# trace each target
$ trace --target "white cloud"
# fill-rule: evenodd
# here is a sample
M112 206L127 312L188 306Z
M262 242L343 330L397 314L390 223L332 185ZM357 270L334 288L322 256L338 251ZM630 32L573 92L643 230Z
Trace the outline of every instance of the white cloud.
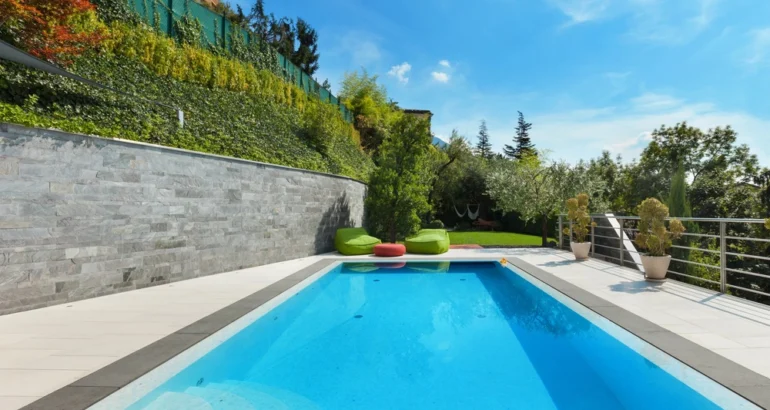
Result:
M548 0L552 5L557 8L570 19L568 25L574 25L597 20L606 16L609 10L611 4L611 0Z
M449 61L447 60L441 60L440 62L439 60L439 65L440 65L447 68L451 68L451 65Z
M668 95L654 93L648 92L632 99L631 102L634 108L641 111L652 111L668 109L680 106L683 102L683 101Z
M554 157L567 159L571 161L581 158L586 159L597 156L603 149L609 150L614 154L622 154L626 162L638 156L649 141L651 132L663 124L671 126L684 121L693 126L705 129L730 125L739 133L738 142L748 144L764 165L770 163L770 145L764 141L766 130L770 128L770 120L760 119L747 113L721 110L710 103L684 103L673 97L656 99L645 97L642 102L675 101L679 104L667 103L664 108L656 103L651 105L659 108L655 110L638 110L635 102L638 98L631 101L631 108L627 110L615 110L612 114L598 116L594 113L582 114L572 111L535 116L530 120L534 125L531 133L533 141L542 148L548 148L554 150ZM510 128L512 131L516 124L511 123Z
M329 52L330 56L349 56L351 64L356 67L367 66L382 59L382 53L378 45L376 37L369 33L358 31L350 31L340 37L337 45L331 48Z
M627 83L628 77L630 77L632 73L630 72L608 72L603 75L609 83L611 88L610 96L618 95L626 91L627 87Z
M750 65L755 66L766 62L766 61L770 55L770 27L754 30L748 34L751 38L746 48L745 55L745 62Z
M730 125L738 134L738 143L749 145L752 153L756 154L763 165L770 165L770 141L766 137L770 124L770 119L763 119L742 111L723 110L708 101L692 102L671 96L652 98L653 94L644 94L617 106L562 110L556 109L543 113L536 113L524 107L534 104L544 107L542 103L518 99L495 100L496 104L491 106L487 103L466 105L434 111L433 130L438 134L447 135L455 128L474 144L480 121L486 118L494 148L500 152L504 144L510 144L516 128L516 112L508 109L495 110L496 106L525 108L526 120L532 123L531 137L537 148L549 150L553 159L564 159L572 163L597 157L605 150L622 155L626 163L637 157L651 140L651 132L662 125L671 126L684 121L703 130ZM647 111L639 107L658 107Z
M406 62L392 67L388 73L388 75L396 77L400 83L404 84L408 83L409 79L407 75L412 68L410 64Z
M633 0L631 10L633 21L630 34L637 39L652 42L676 45L688 43L709 27L717 15L717 5L722 0L679 0L672 2L661 0Z
M448 83L450 79L450 75L448 73L442 72L435 72L435 71L431 73L431 74L434 80L441 83Z
M561 11L569 20L564 27L568 27L597 21L620 17L629 17L628 34L635 39L643 41L670 44L683 44L692 40L712 24L717 15L717 5L723 0L547 0L551 5Z

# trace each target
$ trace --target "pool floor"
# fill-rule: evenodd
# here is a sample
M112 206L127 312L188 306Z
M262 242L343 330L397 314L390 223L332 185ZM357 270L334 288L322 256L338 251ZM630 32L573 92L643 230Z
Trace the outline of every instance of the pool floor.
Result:
M518 275L496 263L443 263L411 263L404 267L377 267L371 264L345 264L327 274L250 325L133 404L130 409L551 409L644 409L651 408L712 409L720 408L708 399Z

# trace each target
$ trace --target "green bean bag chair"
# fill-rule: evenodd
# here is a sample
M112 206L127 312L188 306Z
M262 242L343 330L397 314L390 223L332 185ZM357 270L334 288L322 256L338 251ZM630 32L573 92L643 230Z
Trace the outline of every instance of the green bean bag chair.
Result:
M414 237L406 239L405 244L407 252L418 254L441 254L446 252L449 250L450 242L448 234L445 229L422 229Z
M382 242L378 239L368 235L367 231L363 228L342 228L337 230L335 237L335 247L337 251L344 255L364 255L373 253L374 246Z

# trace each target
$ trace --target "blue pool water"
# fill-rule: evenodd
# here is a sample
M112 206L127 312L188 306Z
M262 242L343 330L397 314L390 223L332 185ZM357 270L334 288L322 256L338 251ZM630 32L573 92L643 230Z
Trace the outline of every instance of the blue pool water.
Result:
M133 403L129 409L171 410L176 409L460 409L716 409L720 407L511 270L496 263L443 263L410 263L404 267L380 267L370 264L346 264L335 268Z

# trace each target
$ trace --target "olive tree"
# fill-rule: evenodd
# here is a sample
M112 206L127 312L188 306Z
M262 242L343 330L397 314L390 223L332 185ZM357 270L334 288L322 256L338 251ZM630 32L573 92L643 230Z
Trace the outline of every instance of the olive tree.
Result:
M506 212L517 212L525 223L540 220L542 224L542 245L547 247L548 233L548 220L559 212L564 211L566 200L580 193L585 193L591 196L602 188L601 180L588 172L588 167L582 162L573 167L563 161L550 162L541 152L538 156L528 155L513 161L503 160L494 162L487 176L487 194L496 201L497 209Z

